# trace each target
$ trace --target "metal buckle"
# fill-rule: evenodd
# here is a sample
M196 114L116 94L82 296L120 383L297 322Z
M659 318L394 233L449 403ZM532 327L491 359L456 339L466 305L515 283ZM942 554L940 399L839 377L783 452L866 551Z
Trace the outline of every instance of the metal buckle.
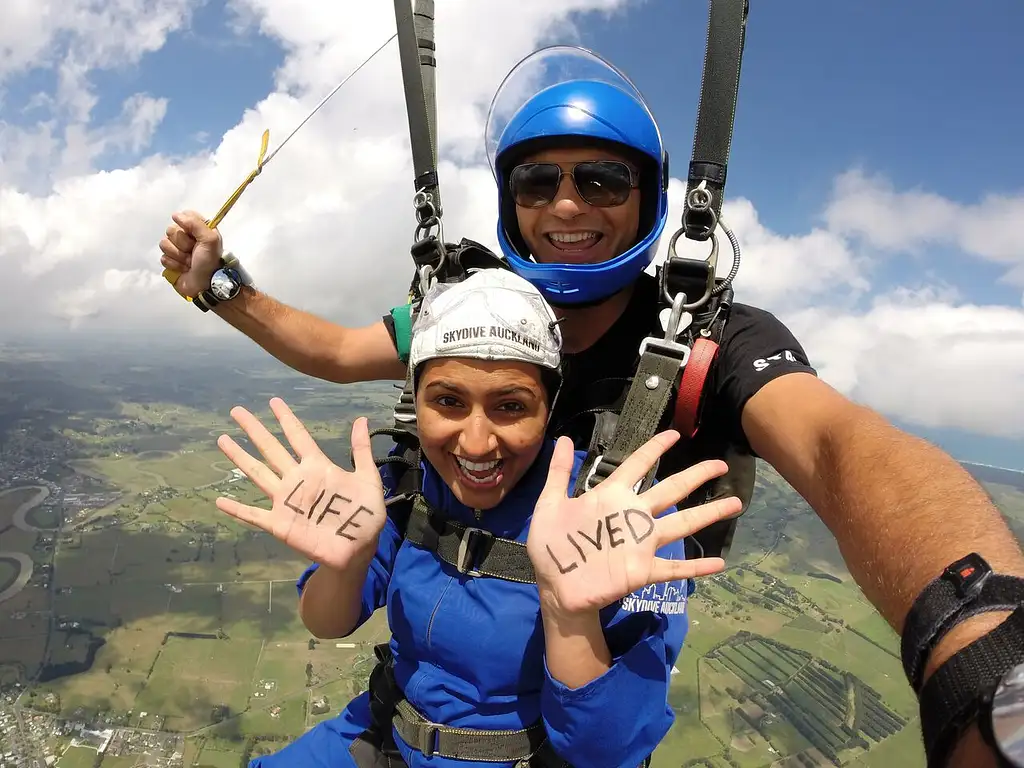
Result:
M671 356L679 358L680 362L680 368L685 367L688 361L691 351L689 346L672 341L667 341L650 337L646 337L641 343L639 350L641 357L649 347L663 353L667 353Z
M466 527L461 537L456 559L456 569L460 574L474 576L482 576L481 572L473 566L477 552L477 536L493 540L494 536L491 532L475 527Z

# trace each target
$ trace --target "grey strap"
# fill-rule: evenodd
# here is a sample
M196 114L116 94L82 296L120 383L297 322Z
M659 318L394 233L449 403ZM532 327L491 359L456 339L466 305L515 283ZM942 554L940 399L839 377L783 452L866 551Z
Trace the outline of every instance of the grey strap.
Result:
M648 338L635 376L616 424L613 438L607 452L595 455L590 451L577 479L573 495L580 495L609 477L622 462L655 434L667 408L689 355L689 348L681 344ZM642 489L649 487L657 470L656 464L641 484Z
M408 745L422 752L426 757L439 756L447 758L486 762L528 761L547 738L542 722L522 730L499 731L457 728L431 722L426 719L406 700L402 699L397 704L393 724L397 732Z
M683 227L688 238L701 241L710 237L721 214L735 115L748 9L748 0L710 0L708 31L692 157L689 168L686 194L684 198ZM690 192L702 182L711 194L710 208L702 211L689 209Z
M484 529L466 526L437 514L421 494L414 497L406 536L408 540L425 549L435 552L440 559L456 568L460 573L472 576L484 576L522 583L535 584L536 578L525 545L517 541L498 537Z
M416 9L414 14L411 0L394 0L398 40L415 177L415 190L425 192L431 196L436 214L441 215L441 204L437 178L436 95L435 87L436 65L434 34L434 0L416 0Z

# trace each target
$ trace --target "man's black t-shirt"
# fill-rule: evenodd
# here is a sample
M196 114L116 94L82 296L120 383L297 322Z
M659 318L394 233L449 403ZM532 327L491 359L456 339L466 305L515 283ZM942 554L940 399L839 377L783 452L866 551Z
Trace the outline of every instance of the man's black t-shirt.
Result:
M815 374L804 351L789 329L771 313L745 304L733 303L722 335L718 357L705 384L699 430L691 440L681 439L662 459L657 474L660 479L705 459L725 459L730 465L730 476L722 483L711 483L687 499L687 506L702 503L711 498L737 493L746 501L753 470L752 461L740 457L755 455L742 428L741 417L747 401L771 380L794 371ZM551 421L553 435L571 436L578 450L587 450L594 424L593 412L621 405L635 373L642 340L648 336L663 337L659 319L658 280L645 272L639 279L626 309L612 327L592 347L578 354L563 354L563 383ZM396 332L392 316L383 317L393 340ZM668 428L673 411L670 405L661 428Z
M724 444L731 444L743 452L753 453L741 426L741 414L748 400L765 384L779 376L797 371L815 373L802 348L789 329L770 313L745 304L733 303L721 340L719 354L706 383L700 426L688 454L698 460L724 456ZM552 422L557 434L571 435L581 450L587 447L592 418L573 416L589 408L605 407L614 402L628 387L627 379L635 373L641 341L650 334L661 339L657 279L645 273L639 280L626 310L602 338L583 353L563 355L564 383Z

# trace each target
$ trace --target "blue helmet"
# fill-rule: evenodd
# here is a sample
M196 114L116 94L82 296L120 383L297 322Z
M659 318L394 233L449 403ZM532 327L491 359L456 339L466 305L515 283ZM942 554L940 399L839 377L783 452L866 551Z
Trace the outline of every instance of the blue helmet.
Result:
M567 306L598 302L631 285L653 260L667 220L668 202L668 178L667 157L656 122L637 91L621 73L589 51L570 47L571 57L586 56L588 67L596 63L602 69L596 75L564 79L535 93L517 108L498 132L494 103L488 119L488 149L498 187L499 209L497 238L512 270L534 284L552 304ZM585 264L539 263L533 260L520 233L514 202L510 195L509 174L520 158L543 147L582 141L605 145L623 152L638 162L640 172L641 212L637 240L627 251L605 262Z

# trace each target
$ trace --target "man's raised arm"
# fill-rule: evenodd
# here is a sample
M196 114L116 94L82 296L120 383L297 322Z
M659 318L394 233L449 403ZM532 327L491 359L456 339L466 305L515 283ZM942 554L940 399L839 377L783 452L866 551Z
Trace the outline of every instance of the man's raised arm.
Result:
M775 467L810 504L833 533L850 572L867 597L896 631L901 634L909 611L919 593L949 565L973 551L981 555L995 572L1024 578L1024 554L1015 536L983 489L958 462L930 443L901 431L872 410L853 403L809 373L794 373L772 380L748 401L742 415L742 425L754 450ZM1010 611L995 610L968 617L950 630L934 647L924 664L923 679L927 680L943 662L1005 621ZM971 726L961 738L948 765L952 768L985 768L996 765L991 749L981 742L977 727Z
M345 328L306 312L292 308L251 287L244 287L234 299L217 304L212 310L283 363L310 376L340 383L390 379L405 380L406 370L388 330L382 320L362 328ZM181 273L174 286L179 295L193 297L209 288L212 275L221 266L222 244L220 233L208 227L202 217L193 210L172 215L175 224L168 227L165 238L160 242L162 266Z

